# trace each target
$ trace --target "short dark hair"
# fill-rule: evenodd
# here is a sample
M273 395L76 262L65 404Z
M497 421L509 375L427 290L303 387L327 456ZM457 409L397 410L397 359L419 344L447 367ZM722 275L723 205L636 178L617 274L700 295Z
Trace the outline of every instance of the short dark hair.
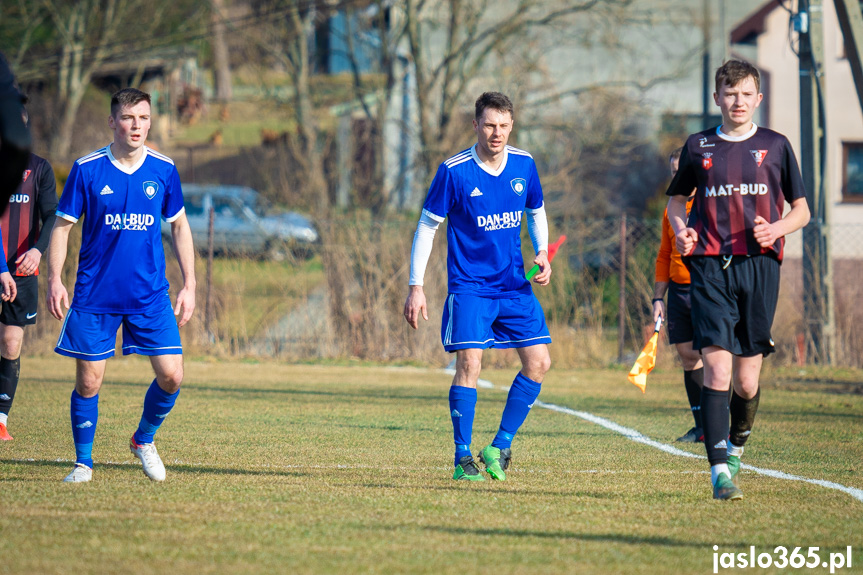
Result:
M760 93L760 74L757 68L753 65L747 62L740 60L729 60L717 69L715 76L715 93L719 93L721 86L725 85L732 87L743 81L748 77L752 77L755 83L756 91Z
M683 149L683 147L681 146L672 151L669 156L669 162L680 159Z
M475 107L475 119L479 120L486 108L491 108L503 112L508 112L512 118L514 116L514 108L510 99L505 95L499 92L485 92L476 100Z
M126 88L113 93L111 101L111 115L115 118L122 108L134 106L140 102L145 101L151 105L151 99L150 94L134 88Z

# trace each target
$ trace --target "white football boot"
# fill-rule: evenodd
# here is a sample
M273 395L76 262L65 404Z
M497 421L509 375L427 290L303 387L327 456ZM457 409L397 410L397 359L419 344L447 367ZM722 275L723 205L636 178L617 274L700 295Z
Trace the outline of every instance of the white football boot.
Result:
M162 461L153 443L137 444L133 435L130 441L130 450L134 455L140 459L146 476L153 481L164 481L166 477L166 471Z
M92 480L92 468L80 463L76 463L74 469L64 478L63 482L88 482Z

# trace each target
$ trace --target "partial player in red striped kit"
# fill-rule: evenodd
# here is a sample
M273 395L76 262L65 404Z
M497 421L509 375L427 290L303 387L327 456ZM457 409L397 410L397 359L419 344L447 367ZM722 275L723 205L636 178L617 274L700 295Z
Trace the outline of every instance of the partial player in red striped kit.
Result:
M58 202L54 172L49 162L43 158L31 153L19 187L10 198L8 206L0 217L0 227L5 261L17 285L17 296L13 301L3 302L0 314L0 440L12 440L7 430L7 419L17 388L20 370L20 352L23 340L25 326L35 324L38 311L38 278L40 261L47 248Z

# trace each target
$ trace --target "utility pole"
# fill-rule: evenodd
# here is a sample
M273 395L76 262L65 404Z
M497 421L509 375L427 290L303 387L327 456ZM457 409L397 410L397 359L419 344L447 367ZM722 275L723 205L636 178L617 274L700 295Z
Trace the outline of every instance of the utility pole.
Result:
M703 0L703 19L702 23L703 43L702 66L702 130L706 130L710 128L711 95L712 93L710 79L711 81L710 48L710 0Z
M810 222L803 230L803 297L805 326L808 337L808 352L816 363L831 364L835 359L835 323L832 260L830 256L829 233L829 214L830 200L826 191L828 187L824 167L826 154L825 89L822 67L824 61L822 0L799 0L794 25L799 34L801 130L801 169L809 206L812 216Z
M863 55L861 51L863 47L863 15L859 0L834 0L838 19L843 34L845 51L855 84L859 102L863 111Z

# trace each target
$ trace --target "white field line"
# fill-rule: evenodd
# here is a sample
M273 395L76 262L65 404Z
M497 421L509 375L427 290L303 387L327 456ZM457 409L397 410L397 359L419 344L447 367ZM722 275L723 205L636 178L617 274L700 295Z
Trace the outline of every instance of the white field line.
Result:
M269 464L246 464L242 468L253 470L307 470L311 469L324 470L404 470L403 466L389 466L354 464L356 465L340 464ZM594 475L642 475L644 470L632 469L605 469L559 470L533 469L521 467L512 467L522 473L533 474L568 474L579 475L583 474ZM214 465L210 463L186 461L175 458L162 460L171 471L170 465L194 467L226 467L222 465ZM708 470L697 471L691 470L653 470L653 474L684 475L698 474L705 475L711 474ZM140 467L138 459L118 461L107 460L103 461L93 460L98 465L129 466ZM412 470L435 471L452 471L452 466L429 466L420 468L412 466ZM30 463L44 461L33 458L17 458L6 461L22 463ZM62 458L57 458L46 461L74 464L75 460Z
M624 427L610 420L582 411L543 402L536 400L534 406L577 417L598 425L620 434L628 439L652 447L670 454L689 458L706 459L706 455L697 455L651 439L636 430ZM835 482L798 476L775 470L756 467L741 462L741 468L763 475L784 480L804 482L844 492L863 503L863 489L843 485ZM496 386L488 380L478 379L478 387L508 391L509 386ZM450 367L443 371L454 376L455 370Z
M677 456L706 460L706 456L691 453L651 439L636 430L624 427L610 420L585 412L536 400L534 406L569 415L575 416L620 434L631 440ZM741 462L741 468L763 475L779 479L804 482L847 493L863 503L863 489L846 486L835 482L798 476L775 470L756 467ZM310 465L268 465L249 466L257 468L294 469L330 468L337 469L360 469L366 466L334 465L330 466ZM507 391L509 386L496 386L488 380L478 379L477 387ZM635 470L582 470L575 473L633 473ZM205 466L201 463L190 463L175 459L168 464L182 465ZM118 462L107 461L103 463L121 465L133 463L135 459ZM450 367L443 370L447 374L454 375L456 371ZM55 459L59 462L72 462L71 460ZM21 459L20 461L36 461L33 459ZM367 466L370 468L380 469L380 466Z
M697 455L651 439L636 430L624 427L614 422L587 412L579 411L553 404L536 401L534 405L543 408L577 417L598 425L620 434L630 440L650 446L670 454L689 458L706 459L705 455ZM863 503L863 489L847 486L830 481L808 478L770 469L756 467L741 462L741 468L774 478L808 483L840 491L850 495Z
M636 430L621 426L609 420L592 414L552 404L537 401L533 405L561 413L572 415L601 426L620 434L630 440L650 446L670 454L691 458L706 459L705 455L699 455L684 451L669 445L652 440ZM863 489L856 488L829 481L802 477L779 471L756 467L741 462L741 468L760 474L779 479L804 482L844 492L863 502Z

